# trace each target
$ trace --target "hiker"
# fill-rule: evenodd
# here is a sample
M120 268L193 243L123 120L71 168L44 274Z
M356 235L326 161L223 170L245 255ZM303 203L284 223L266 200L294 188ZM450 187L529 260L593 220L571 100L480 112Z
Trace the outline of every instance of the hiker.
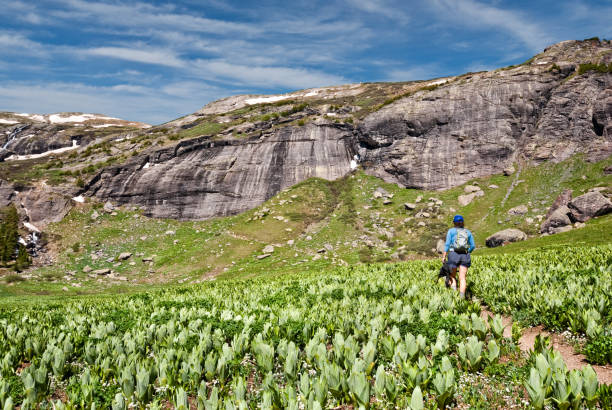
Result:
M444 251L442 255L442 261L444 262L448 252L448 264L451 270L450 279L450 285L455 291L457 288L456 273L459 268L459 290L461 298L465 298L466 286L466 277L468 268L471 266L471 259L470 254L475 248L475 242L472 234L468 229L464 228L464 218L460 215L455 215L453 219L454 227L448 230Z

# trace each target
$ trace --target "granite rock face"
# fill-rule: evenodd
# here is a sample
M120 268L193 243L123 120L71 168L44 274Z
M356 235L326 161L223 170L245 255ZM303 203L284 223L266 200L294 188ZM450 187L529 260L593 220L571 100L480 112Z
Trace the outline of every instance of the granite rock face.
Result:
M355 144L351 129L341 125L322 125L308 124L300 127L284 127L255 139L243 141L212 141L207 137L180 143L174 147L134 158L129 164L104 169L87 187L87 192L101 199L114 201L119 204L133 204L142 206L149 216L183 219L201 219L235 214L255 207L282 190L311 177L319 177L331 180L339 178L350 172Z
M366 117L360 128L361 155L368 172L407 187L427 189L442 189L462 184L473 178L501 173L515 161L537 163L550 160L561 161L578 152L586 153L592 159L604 158L612 153L611 74L590 72L580 75L573 74L578 65L573 59L581 52L588 52L589 44L577 47L578 42L565 42L555 45L534 59L529 65L460 77L432 91L425 89L397 101ZM612 59L612 53L607 51L606 64ZM593 52L601 46L593 45Z
M314 176L333 179L346 175L358 164L350 162L357 153L359 164L366 172L405 187L427 189L444 189L463 184L472 179L505 172L509 175L513 164L532 165L547 161L561 161L577 153L585 153L590 160L604 158L612 153L612 131L611 104L612 74L593 71L578 73L580 63L595 62L608 65L612 60L612 42L568 41L550 47L529 62L519 66L426 82L370 112L353 124L314 120L301 127L295 127L295 119L289 118L273 127L257 127L258 136L247 139L233 138L227 134L182 141L173 147L141 154L124 164L103 169L88 185L82 193L118 203L139 205L151 216L184 219L201 219L238 213L256 206L285 188ZM182 127L187 127L201 115L225 116L228 111L287 96L274 97L238 96L210 104L199 112L175 121ZM367 88L358 84L342 88L317 91L317 98L360 98ZM298 101L314 92L297 92L290 95ZM301 116L318 115L310 107Z

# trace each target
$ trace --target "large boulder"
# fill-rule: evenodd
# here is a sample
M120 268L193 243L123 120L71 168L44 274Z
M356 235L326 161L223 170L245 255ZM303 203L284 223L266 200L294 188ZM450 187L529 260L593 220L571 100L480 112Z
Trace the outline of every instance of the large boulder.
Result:
M508 243L526 240L528 236L522 231L517 229L511 228L497 232L490 236L486 240L486 247L497 247Z
M599 192L597 191L592 191L575 198L569 202L568 207L571 211L571 216L573 220L580 222L584 222L592 218L612 212L612 202Z
M571 221L570 217L571 211L567 206L563 205L555 210L550 216L548 216L541 225L540 232L543 233L552 233L552 230L558 230L558 228L567 226L571 225Z
M565 189L555 200L547 212L546 217L546 219L550 217L554 211L563 206L567 206L570 201L571 201L572 197L572 190L570 189Z

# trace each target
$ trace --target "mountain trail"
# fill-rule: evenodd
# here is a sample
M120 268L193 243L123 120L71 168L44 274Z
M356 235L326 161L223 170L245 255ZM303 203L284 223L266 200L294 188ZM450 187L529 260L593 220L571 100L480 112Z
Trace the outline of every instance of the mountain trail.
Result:
M531 327L524 330L519 341L519 347L523 353L527 353L534 348L536 336L549 336L551 340L553 348L561 354L568 370L581 369L588 364L586 356L575 351L574 346L567 341L563 335L546 331L542 325ZM609 385L612 384L612 365L600 365L590 364L593 369L596 373L600 383ZM502 315L502 321L504 325L504 337L512 337L512 317ZM481 313L481 317L486 320L495 315L486 306L482 306Z

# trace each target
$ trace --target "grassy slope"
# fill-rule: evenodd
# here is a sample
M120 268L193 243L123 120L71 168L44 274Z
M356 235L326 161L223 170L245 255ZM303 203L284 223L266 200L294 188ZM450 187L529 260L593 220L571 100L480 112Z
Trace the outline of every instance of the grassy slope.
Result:
M258 208L233 217L197 222L152 219L141 216L137 211L122 209L115 216L96 211L102 215L96 220L91 220L92 211L100 204L88 204L75 208L63 221L48 228L58 252L57 262L54 266L35 269L27 281L0 285L0 295L112 293L167 285L173 283L192 283L212 278L238 278L306 271L324 271L338 265L417 259L433 256L432 249L438 239L443 237L452 215L460 211L475 235L478 247L483 248L486 237L495 231L514 226L534 236L538 229L536 216L544 214L557 195L566 187L572 188L576 196L594 186L612 187L612 176L605 176L601 170L612 162L612 158L598 163L588 163L577 157L559 164L546 164L522 171L519 182L502 207L502 201L515 177L494 176L475 181L485 190L485 196L460 209L456 199L463 191L463 187L437 192L403 189L360 172L334 182L311 179L282 192ZM477 254L515 252L536 247L607 243L611 241L612 215L588 221L586 228L547 237L535 237L525 242L495 249L478 249ZM404 220L420 210L426 210L429 196L444 201L438 214L428 219ZM96 269L111 268L128 281L91 277L81 271L86 265ZM384 205L382 199L373 199L374 189L382 186L393 195L392 204ZM524 216L508 216L507 210L517 205L530 203L530 212ZM256 258L267 244L279 245L270 257L261 260ZM117 261L106 261L125 251L135 253L131 259L116 266ZM405 211L403 202L413 202L420 194L424 199L415 211ZM154 264L145 263L139 255L154 256ZM333 252L317 253L325 244L333 246ZM74 273L74 280L68 281L64 277L69 271ZM91 258L96 250L102 255L97 261ZM78 242L81 249L75 253L71 247ZM531 216L536 222L529 225L524 221ZM417 221L426 221L427 226L418 228ZM487 188L491 184L499 185L497 189ZM290 247L286 242L291 239L295 241ZM388 238L383 231L392 231Z

